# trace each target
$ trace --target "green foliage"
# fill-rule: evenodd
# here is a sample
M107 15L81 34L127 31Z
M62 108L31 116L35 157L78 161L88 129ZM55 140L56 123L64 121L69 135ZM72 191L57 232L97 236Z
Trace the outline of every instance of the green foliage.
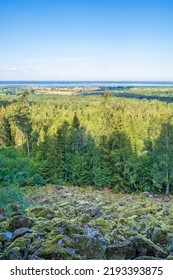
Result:
M36 174L32 176L30 180L30 185L34 185L35 187L35 185L40 186L44 186L45 184L45 182L41 175L37 174Z
M24 172L17 172L15 176L15 180L14 178L16 184L22 187L28 185L29 182L28 181L29 176L27 172L23 171Z
M4 187L10 184L23 186L28 185L42 185L46 182L51 182L56 184L89 185L100 187L110 187L120 191L137 192L146 191L158 193L163 192L170 193L173 185L173 126L172 113L173 109L172 98L172 89L144 88L115 89L112 93L107 90L103 96L81 96L29 95L25 93L15 99L4 97L0 111L1 141L4 146L15 146L17 150L9 148L0 148L0 182ZM29 158L27 159L24 149L27 144ZM169 100L170 104L152 99Z
M28 205L23 193L23 192L18 189L14 187L7 187L3 189L0 189L0 209L4 209L7 213L8 214L12 214L15 209L18 208L21 210L25 209Z
M10 121L8 117L7 116L3 116L0 123L0 137L1 137L3 142L6 146L10 146L14 145L14 138L12 134L12 129Z
M35 174L36 170L33 173L31 163L29 162L27 158L21 157L20 153L11 148L0 148L0 184L5 187L8 187L9 185L18 186L22 186L22 187L35 184L38 185L43 185L45 184L43 179L42 178L39 174Z

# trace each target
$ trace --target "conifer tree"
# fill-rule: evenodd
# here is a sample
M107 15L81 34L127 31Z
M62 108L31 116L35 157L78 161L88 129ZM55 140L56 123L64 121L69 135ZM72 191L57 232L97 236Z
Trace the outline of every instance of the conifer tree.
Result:
M32 129L31 121L30 116L30 112L29 108L30 106L29 102L27 98L28 94L28 92L24 92L18 99L16 106L16 108L14 114L14 120L19 129L22 131L25 136L27 149L27 154L29 157L30 153L30 137Z

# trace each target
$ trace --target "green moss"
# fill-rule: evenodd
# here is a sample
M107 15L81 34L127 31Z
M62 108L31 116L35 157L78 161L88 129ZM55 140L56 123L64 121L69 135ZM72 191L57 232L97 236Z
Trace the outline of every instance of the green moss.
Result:
M19 247L21 251L24 251L29 241L29 240L24 237L21 237L17 238L13 243L12 241L11 245L5 250L8 251L13 248L15 247Z
M5 221L1 221L3 222L0 222L0 229L3 230L3 231L8 229L9 227L9 222Z
M133 243L134 243L136 248L138 252L144 255L148 255L152 256L161 257L165 258L167 255L167 253L159 246L155 244L149 239L148 239L144 236L140 234L139 234L135 236L135 237L131 239Z
M54 229L55 230L52 230L49 234L48 232L47 239L49 239L51 240L57 237L57 235L59 235L58 231Z
M127 220L126 219L121 217L121 218L118 219L118 226L119 226L123 225L127 223Z
M55 216L55 212L50 209L45 209L38 214L41 218L42 217L46 218L51 219Z
M55 244L51 244L51 242L46 242L41 249L38 254L38 255L46 258L52 256L52 255L56 255L57 251L57 246L56 248Z
M119 212L125 212L126 210L126 208L125 207L121 207L121 206L117 208L116 211Z
M54 222L55 221L50 220L48 221L43 224L44 231L45 229L47 232L51 232L56 225Z
M23 237L31 240L32 241L36 240L38 237L38 233L34 232L30 233L26 233Z
M8 241L8 240L5 234L4 233L0 233L0 240L1 242L5 242Z
M30 219L35 220L35 216L34 213L32 213L30 209L26 209L25 212L26 216Z
M89 215L85 213L86 214L81 215L81 216L80 220L82 224L88 223L90 220L91 219L90 215Z
M85 249L88 241L89 239L90 238L86 235L77 235L79 234L75 235L74 234L73 239L75 242L75 248L77 248L80 254L81 254L85 253Z
M165 259L169 260L173 260L173 255L167 255L169 256Z
M73 247L73 246L67 237L63 235L59 234L60 235L57 235L54 239L50 240L51 244L58 244L56 243L60 240L62 240L62 241L64 245L64 246L68 246Z

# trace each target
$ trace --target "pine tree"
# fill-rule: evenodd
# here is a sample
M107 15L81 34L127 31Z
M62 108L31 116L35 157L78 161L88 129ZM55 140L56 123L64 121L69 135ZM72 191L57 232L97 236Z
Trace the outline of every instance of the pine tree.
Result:
M3 141L3 143L7 146L11 146L15 144L14 138L12 134L11 125L9 119L9 117L3 116L2 120L1 121L0 132L0 136Z
M156 186L157 186L158 190L163 190L161 189L165 188L165 195L169 195L170 189L170 188L173 184L173 164L172 166L173 160L173 128L172 124L169 123L171 122L167 122L162 125L161 133L155 144L155 149L153 149L152 158L153 156L153 169L152 167L153 175L153 181Z
M16 103L16 108L14 114L14 120L19 129L22 131L25 136L26 140L27 152L28 157L30 154L30 144L29 142L32 129L31 121L30 117L30 113L29 109L30 105L28 100L27 98L28 94L29 93L25 92L19 97L17 104Z

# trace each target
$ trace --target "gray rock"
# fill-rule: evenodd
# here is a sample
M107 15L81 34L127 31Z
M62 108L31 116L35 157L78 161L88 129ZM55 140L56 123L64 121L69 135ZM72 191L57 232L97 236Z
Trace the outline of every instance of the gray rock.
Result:
M67 253L71 256L75 256L76 254L76 250L74 248L68 247L66 249Z
M162 245L167 244L167 232L162 230L161 228L156 227L155 226L152 234L151 239L154 243L160 244Z
M92 217L96 217L95 216L99 217L101 208L102 208L101 205L97 206L94 205L83 209L82 210L81 212L84 214L84 213L88 214Z
M127 240L122 241L124 242L118 242L117 244L113 245L111 245L107 246L106 252L107 256L107 259L134 259L136 256L136 249L131 241Z
M160 258L166 258L168 254L168 253L164 251L161 247L155 244L149 239L148 239L140 234L135 236L131 239L138 253L139 254L143 256L152 256Z
M34 222L32 219L30 219L23 215L15 215L10 222L9 227L10 230L13 231L19 228L25 227L27 228L31 228Z
M90 238L94 238L94 237L98 236L99 232L99 229L94 228L92 227L88 227L85 231L86 235L90 237Z
M13 233L12 236L12 240L16 239L16 238L25 234L26 233L30 233L34 232L34 231L28 228L18 228L20 229L16 229Z
M105 240L98 238L91 238L87 243L85 250L86 248L86 255L87 259L95 259L99 260L106 259L106 250L107 242Z
M22 260L22 255L19 247L15 247L11 249L6 251L5 254L4 253L0 259L3 260Z
M11 240L12 236L12 232L5 232L4 234L8 240Z

